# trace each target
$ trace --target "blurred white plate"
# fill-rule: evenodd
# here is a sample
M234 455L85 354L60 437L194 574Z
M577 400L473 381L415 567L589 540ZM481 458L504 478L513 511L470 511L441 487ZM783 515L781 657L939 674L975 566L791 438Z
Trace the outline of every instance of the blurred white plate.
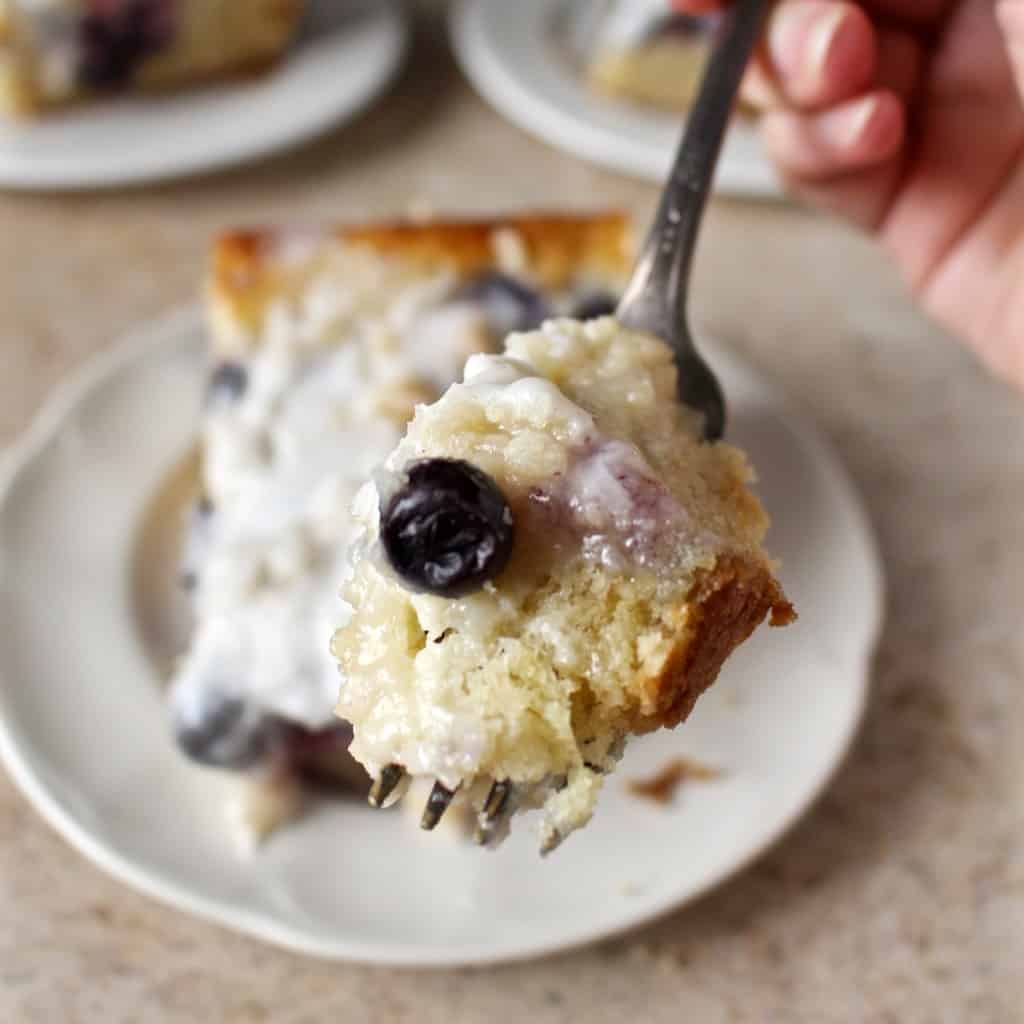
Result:
M31 122L0 122L0 186L36 189L90 188L138 183L197 173L264 156L306 141L359 112L382 90L400 66L408 29L396 3L386 0L314 0L299 38L283 62L266 75L155 96L131 95L51 113Z
M811 426L786 407L764 382L721 350L710 349L731 402L732 436L749 449L762 477L762 493L775 518L770 547L784 559L783 580L802 617L788 630L762 630L734 657L684 727L635 742L607 784L593 823L545 861L538 857L529 818L518 819L511 840L497 852L482 851L444 835L421 833L402 811L376 812L359 803L327 802L253 853L240 850L223 818L222 793L231 783L186 762L173 747L164 715L159 674L146 635L176 582L161 552L141 544L148 575L133 586L134 560L148 505L193 442L204 368L202 318L190 311L148 327L63 387L0 471L0 754L16 783L47 820L86 856L122 880L172 905L291 949L327 957L406 965L455 965L534 956L605 936L685 903L748 863L805 811L833 773L861 718L882 605L879 560L863 509L842 468ZM648 776L680 753L721 770L718 780L684 783L671 807L658 806L627 793L627 780Z
M683 116L594 94L577 75L554 41L555 17L561 5L545 0L521 0L515 4L499 0L461 0L452 13L452 34L455 51L463 69L481 95L510 120L537 137L576 156L631 175L662 183L666 178L682 133ZM720 192L760 196L782 195L775 173L763 153L754 127L737 120L730 130L717 168L716 187Z

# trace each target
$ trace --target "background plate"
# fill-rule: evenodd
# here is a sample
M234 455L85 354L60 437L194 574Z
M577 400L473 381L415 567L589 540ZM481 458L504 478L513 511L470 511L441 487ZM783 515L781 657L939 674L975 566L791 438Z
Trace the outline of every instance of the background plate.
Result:
M532 956L611 934L690 900L750 861L800 816L828 780L849 743L865 703L870 657L881 622L881 584L878 557L863 510L843 470L810 425L794 414L758 377L715 346L708 349L732 405L732 436L749 450L762 478L761 490L775 521L769 545L784 561L782 580L802 615L797 625L782 631L762 630L738 652L684 727L635 742L606 786L594 822L545 861L538 858L529 819L519 819L511 840L497 852L480 851L449 836L422 834L403 811L375 812L358 803L328 802L254 852L239 849L224 819L219 791L233 785L178 756L166 725L159 674L145 636L170 574L154 571L140 596L132 562L152 499L192 447L205 365L201 315L190 310L149 327L92 365L55 397L0 472L0 752L15 782L53 826L95 863L159 900L307 954L391 964L454 965ZM671 807L659 806L628 795L627 780L648 775L679 753L720 769L720 779L684 785Z
M399 66L406 42L406 26L396 4L390 0L313 0L301 36L282 64L264 76L214 86L190 88L162 96L129 96L49 114L33 122L0 122L0 186L39 189L61 189L124 185L197 173L256 158L312 138L360 111L382 90Z
M452 13L452 41L461 66L480 94L508 119L535 136L580 158L659 183L665 180L682 133L682 115L597 95L587 88L553 41L555 19L560 5L547 0L461 0ZM725 193L760 196L783 195L774 171L764 155L754 127L735 120L725 143L717 168L716 189Z

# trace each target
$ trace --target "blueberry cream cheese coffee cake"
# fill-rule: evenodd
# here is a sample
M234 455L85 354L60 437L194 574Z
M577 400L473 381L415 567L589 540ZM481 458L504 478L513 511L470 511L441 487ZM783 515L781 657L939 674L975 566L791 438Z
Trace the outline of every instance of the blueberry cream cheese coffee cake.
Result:
M15 115L30 115L57 106L107 93L132 89L164 90L198 81L267 69L281 56L295 35L303 10L304 0L0 0L0 110Z
M523 217L472 223L401 224L321 231L292 229L230 234L214 247L209 286L210 367L201 432L201 496L192 510L181 574L195 612L193 637L173 676L169 698L173 730L183 753L202 765L241 776L239 806L232 808L250 837L262 836L297 813L310 783L365 797L370 780L347 752L352 729L333 715L339 676L329 645L343 607L337 591L357 525L350 508L359 489L400 440L416 406L434 402L459 375L469 356L497 350L508 331L532 329L552 315L590 316L609 311L628 265L627 224L617 215L585 217Z
M418 406L404 437L356 497L357 536L343 587L348 613L332 644L342 675L337 711L355 730L350 750L375 779L372 802L396 800L411 776L435 779L423 816L423 827L433 827L456 791L467 793L478 813L478 842L500 842L516 809L541 808L540 844L545 853L590 819L604 778L621 758L627 737L682 723L730 653L766 618L781 626L794 617L762 546L767 516L749 487L753 474L742 452L724 442L704 442L701 418L677 401L674 355L662 341L601 318L550 318L538 329L510 334L502 354L472 354L462 378L432 404Z
M597 92L614 97L673 110L688 110L693 103L718 19L712 15L694 15L671 12L665 0L587 0L575 3L569 9L569 42L582 64L586 82Z

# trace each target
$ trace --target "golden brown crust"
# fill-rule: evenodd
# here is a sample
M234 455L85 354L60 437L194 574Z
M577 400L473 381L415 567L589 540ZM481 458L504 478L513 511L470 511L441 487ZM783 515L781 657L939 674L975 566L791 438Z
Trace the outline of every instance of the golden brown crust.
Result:
M722 559L695 584L688 599L677 611L679 628L676 642L662 664L658 674L644 681L645 707L656 709L643 715L634 731L645 732L662 727L674 727L687 718L700 695L714 683L723 664L733 650L745 641L768 615L772 626L784 626L795 620L796 613L769 569L762 563L735 557Z
M208 288L215 335L255 331L269 300L296 294L316 270L330 244L341 241L361 245L421 266L426 272L448 268L461 275L497 265L503 236L520 250L525 269L545 287L558 287L581 273L614 280L624 279L631 263L630 220L623 214L616 212L591 215L526 215L474 220L454 220L419 223L410 221L358 226L337 226L328 230L272 229L230 232L213 245L208 281Z
M514 232L522 246L527 269L543 286L558 287L583 270L600 270L612 275L626 273L630 264L628 220L622 215L611 213L591 216L551 215L528 215L479 221L453 221L430 224L399 224L353 228L346 233L350 241L368 244L382 253L394 252L428 267L450 265L462 273L470 273L495 263L495 236L503 230Z

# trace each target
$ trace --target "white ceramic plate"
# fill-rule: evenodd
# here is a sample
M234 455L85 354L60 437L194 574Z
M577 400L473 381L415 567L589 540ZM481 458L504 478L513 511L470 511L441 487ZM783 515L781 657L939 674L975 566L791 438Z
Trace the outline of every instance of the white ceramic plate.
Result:
M881 619L881 582L877 553L863 510L843 470L811 426L788 409L759 378L717 348L710 351L731 402L732 435L749 450L761 473L763 495L775 518L770 547L784 559L783 580L802 617L789 630L763 631L737 653L683 728L635 741L603 794L593 823L542 862L528 819L519 819L509 843L492 853L442 835L421 833L402 811L375 812L360 803L328 802L254 852L240 851L223 819L220 790L229 785L178 756L167 729L150 633L175 631L167 611L175 577L152 538L141 543L145 573L135 580L133 562L150 502L193 441L204 367L200 314L188 311L146 329L63 388L0 472L0 754L15 781L50 823L84 854L119 878L165 902L280 945L319 956L406 965L455 965L533 956L609 935L690 900L752 860L800 816L824 786L850 742L865 702L870 657ZM626 792L626 780L648 776L680 753L721 770L719 780L685 784L669 808L642 801Z
M499 0L462 0L452 13L452 34L455 50L461 66L482 96L507 118L535 136L574 155L612 169L660 183L665 180L682 134L683 116L592 94L553 41L555 19L560 5L547 0L521 0L515 4ZM717 171L716 187L720 192L774 197L781 194L777 177L762 151L758 136L751 126L735 121L725 143Z
M260 157L310 139L360 111L383 89L400 64L406 41L406 24L392 0L314 0L297 43L282 64L267 75L239 82L192 88L162 96L129 96L58 112L24 123L0 122L0 186L36 189L90 188L143 182L201 172Z

